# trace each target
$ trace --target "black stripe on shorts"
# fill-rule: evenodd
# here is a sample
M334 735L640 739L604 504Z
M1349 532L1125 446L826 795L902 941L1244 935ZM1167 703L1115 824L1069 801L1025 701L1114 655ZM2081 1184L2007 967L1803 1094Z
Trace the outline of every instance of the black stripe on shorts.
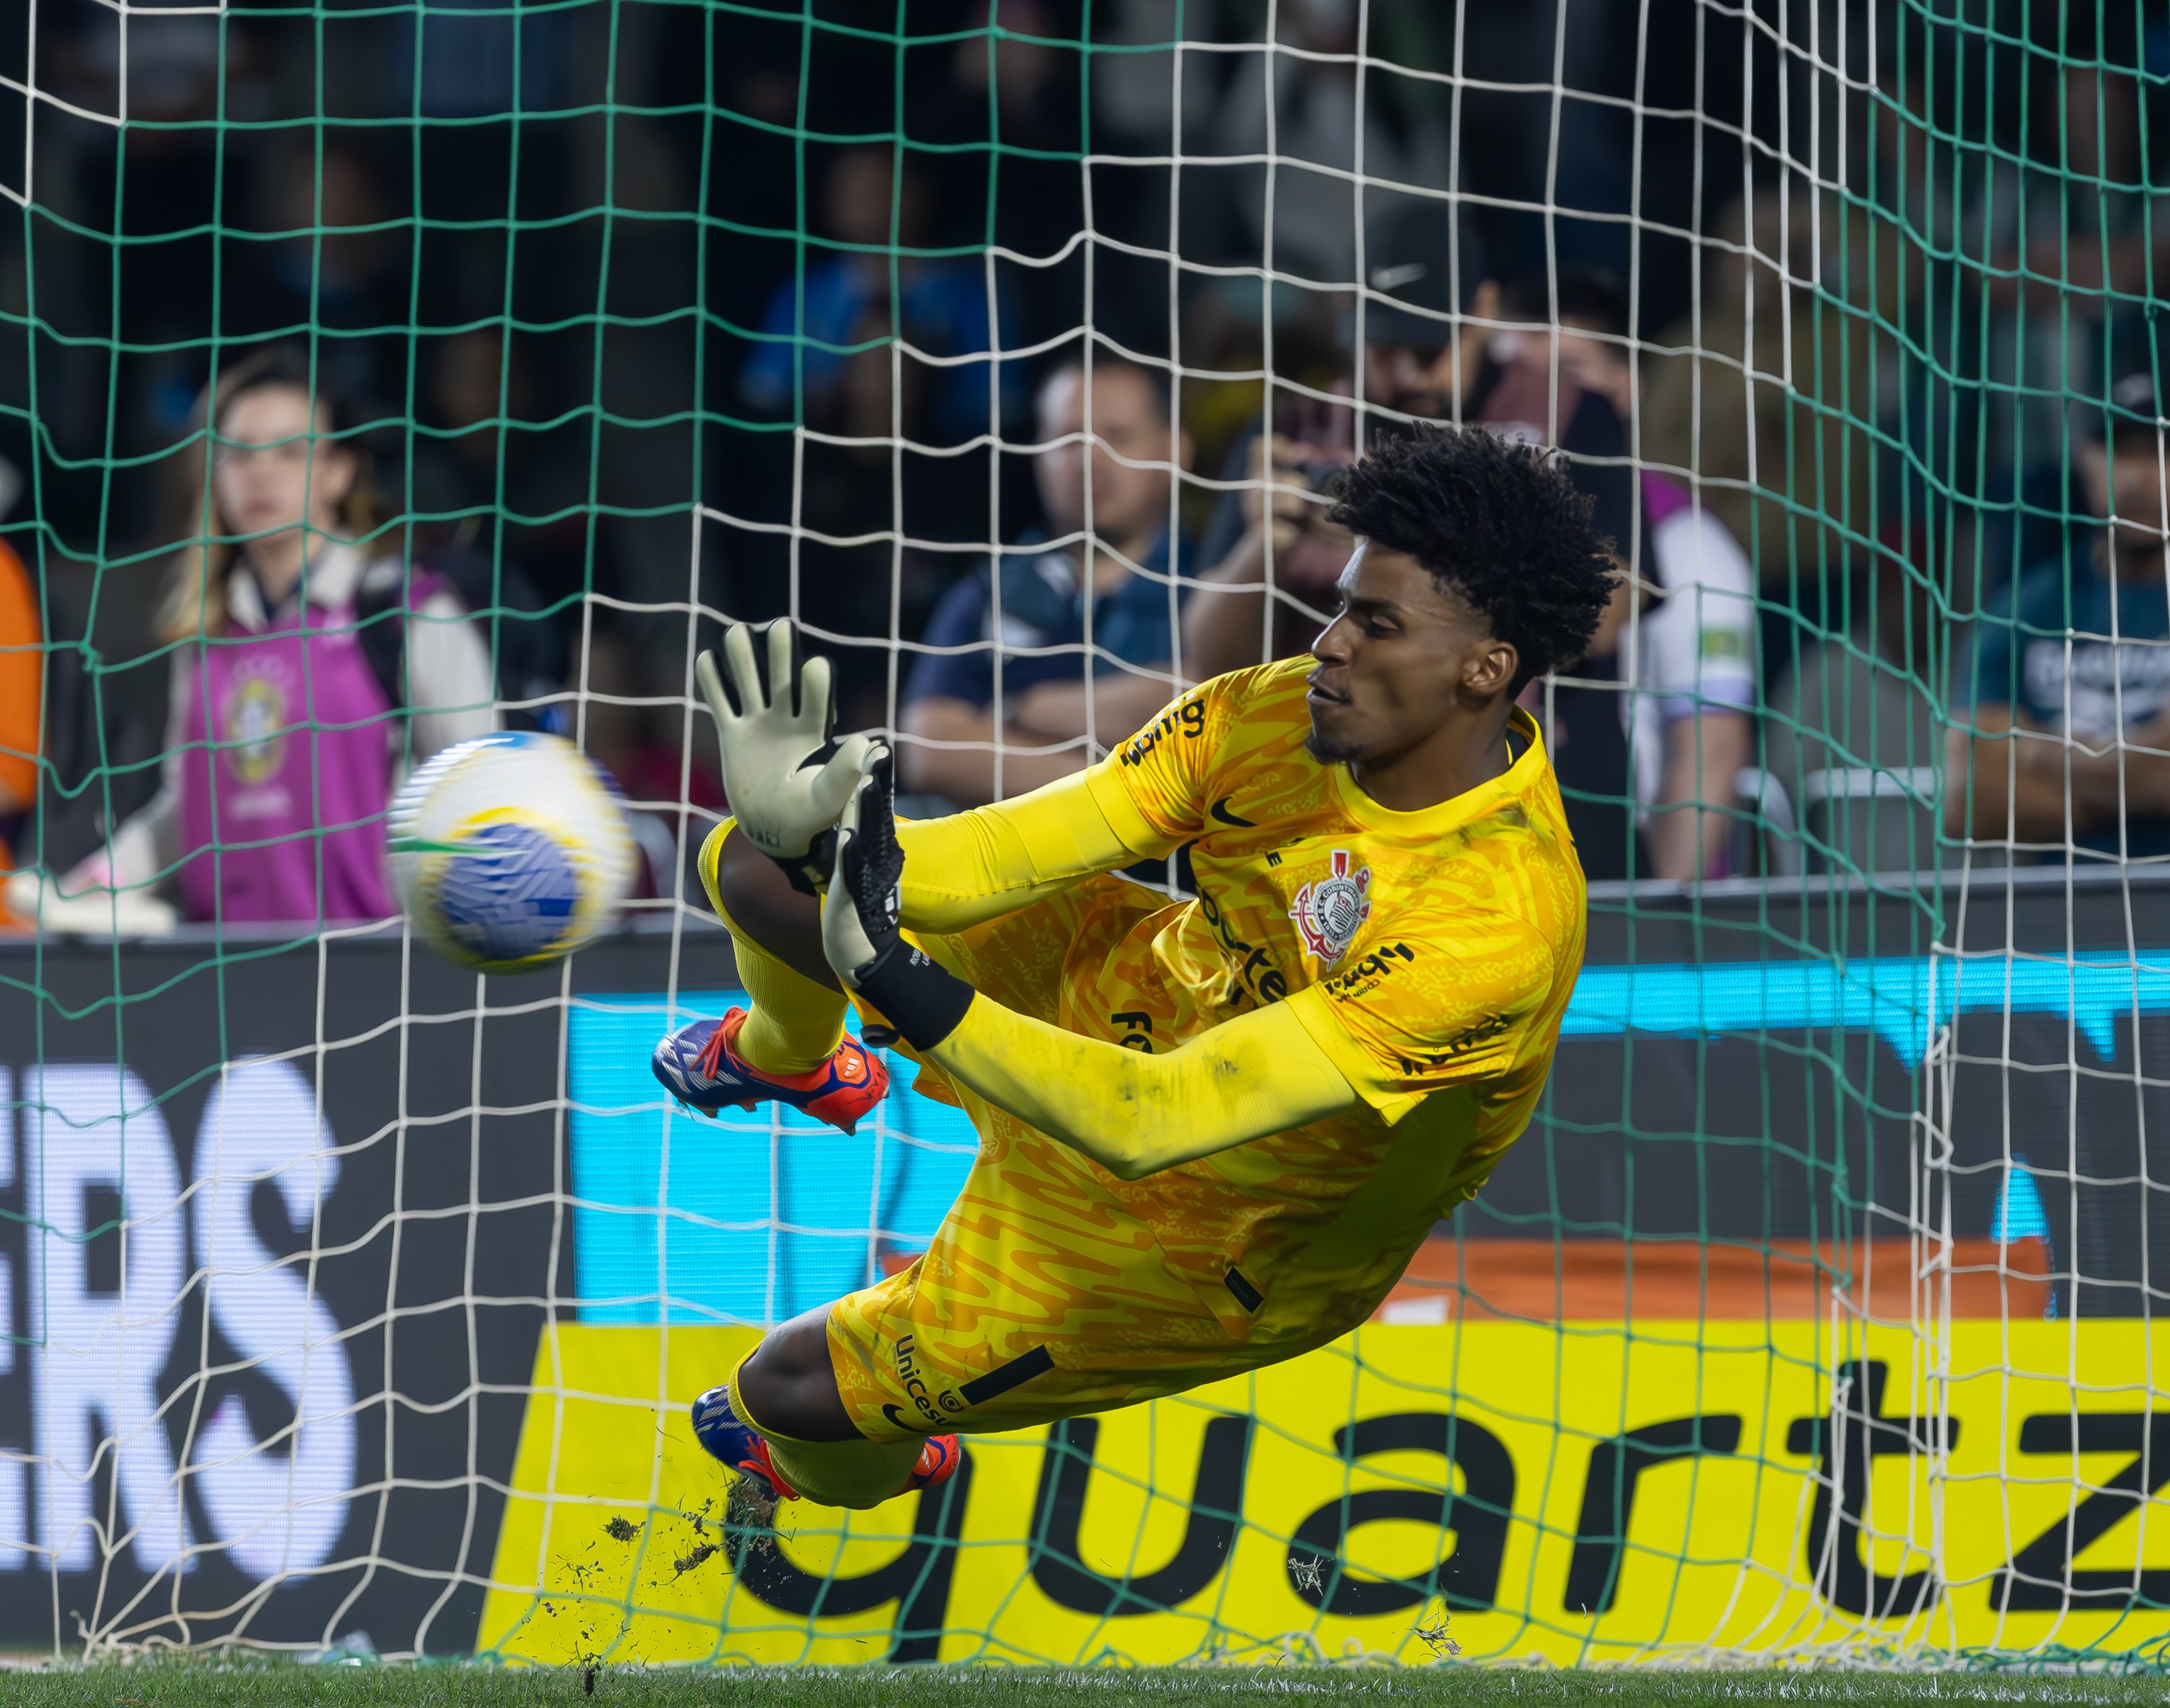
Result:
M1226 1272L1224 1278L1227 1288L1247 1313L1255 1313L1263 1304L1263 1296L1251 1282L1232 1265Z
M1053 1359L1044 1344L998 1366L960 1387L958 1393L968 1405L976 1406L994 1399L1053 1368Z

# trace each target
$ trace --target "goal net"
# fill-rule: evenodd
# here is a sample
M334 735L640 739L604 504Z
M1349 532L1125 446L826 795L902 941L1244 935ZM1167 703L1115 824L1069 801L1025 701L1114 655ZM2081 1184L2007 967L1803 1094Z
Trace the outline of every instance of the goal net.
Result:
M1323 0L120 4L29 10L0 50L0 866L100 889L0 942L0 1646L219 1646L526 1662L1830 1659L2154 1666L2170 1633L2170 1343L2156 1337L2165 1046L2170 650L2157 331L2167 35L2144 8L1567 0L1521 8ZM894 1057L896 1090L854 1136L772 1109L703 1122L660 1097L647 1057L662 1031L745 999L691 862L722 808L692 660L730 622L791 615L836 663L842 725L895 733L917 812L1013 795L1107 751L1187 682L1306 647L1348 549L1323 518L1329 477L1375 436L1431 418L1563 446L1629 572L1590 657L1531 691L1592 880L1588 953L1538 1119L1355 1334L1251 1377L1044 1430L971 1438L954 1482L864 1514L793 1506L772 1539L731 1535L687 1410L769 1326L909 1265L949 1210L979 1140ZM334 774L358 726L405 763L489 704L505 721L572 736L623 783L648 875L623 929L548 973L484 978L440 961L359 886L336 908ZM291 614L357 636L352 718L233 667L219 704L191 704L219 641ZM323 404L297 427L241 430L200 397L281 344ZM291 594L245 487L307 470L314 555ZM202 874L267 845L299 850L307 918ZM254 811L182 845L159 803L223 775ZM464 602L490 659L462 688L423 605ZM201 609L163 590L211 574Z

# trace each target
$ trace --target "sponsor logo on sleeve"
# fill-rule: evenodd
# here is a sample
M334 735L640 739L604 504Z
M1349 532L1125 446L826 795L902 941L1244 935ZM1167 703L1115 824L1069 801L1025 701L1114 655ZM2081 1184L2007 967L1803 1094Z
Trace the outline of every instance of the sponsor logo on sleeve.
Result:
M1511 1022L1505 1015L1489 1015L1447 1040L1439 1051L1401 1058L1401 1068L1405 1073L1414 1074L1444 1068L1453 1065L1499 1039L1509 1031Z
M1375 950L1347 970L1320 981L1328 993L1338 1000L1363 996L1383 983L1406 964L1414 962L1418 954L1405 942L1398 942Z
M1170 708L1135 737L1121 752L1121 763L1126 766L1141 766L1165 737L1179 733L1186 740L1195 739L1203 733L1205 717L1205 704L1200 699L1188 699Z

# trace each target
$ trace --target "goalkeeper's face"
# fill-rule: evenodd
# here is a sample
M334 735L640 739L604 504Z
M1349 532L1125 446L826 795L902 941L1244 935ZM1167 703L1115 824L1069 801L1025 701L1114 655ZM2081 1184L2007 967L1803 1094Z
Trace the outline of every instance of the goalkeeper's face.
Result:
M1488 619L1408 554L1361 540L1337 584L1339 613L1312 645L1316 666L1307 678L1311 729L1307 747L1320 763L1377 766L1417 753L1438 739L1451 746L1472 715L1496 709L1510 688L1517 666L1515 648L1492 634Z

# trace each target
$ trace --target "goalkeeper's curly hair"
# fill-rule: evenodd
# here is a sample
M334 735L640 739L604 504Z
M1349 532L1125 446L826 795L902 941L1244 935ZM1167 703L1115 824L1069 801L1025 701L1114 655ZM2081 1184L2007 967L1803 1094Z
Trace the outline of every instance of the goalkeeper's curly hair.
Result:
M1473 427L1426 427L1382 439L1336 479L1328 519L1350 532L1414 558L1489 619L1493 635L1515 646L1520 663L1509 692L1516 693L1531 680L1579 660L1596 631L1617 576L1611 541L1594 529L1591 499L1577 490L1564 461L1554 452Z

